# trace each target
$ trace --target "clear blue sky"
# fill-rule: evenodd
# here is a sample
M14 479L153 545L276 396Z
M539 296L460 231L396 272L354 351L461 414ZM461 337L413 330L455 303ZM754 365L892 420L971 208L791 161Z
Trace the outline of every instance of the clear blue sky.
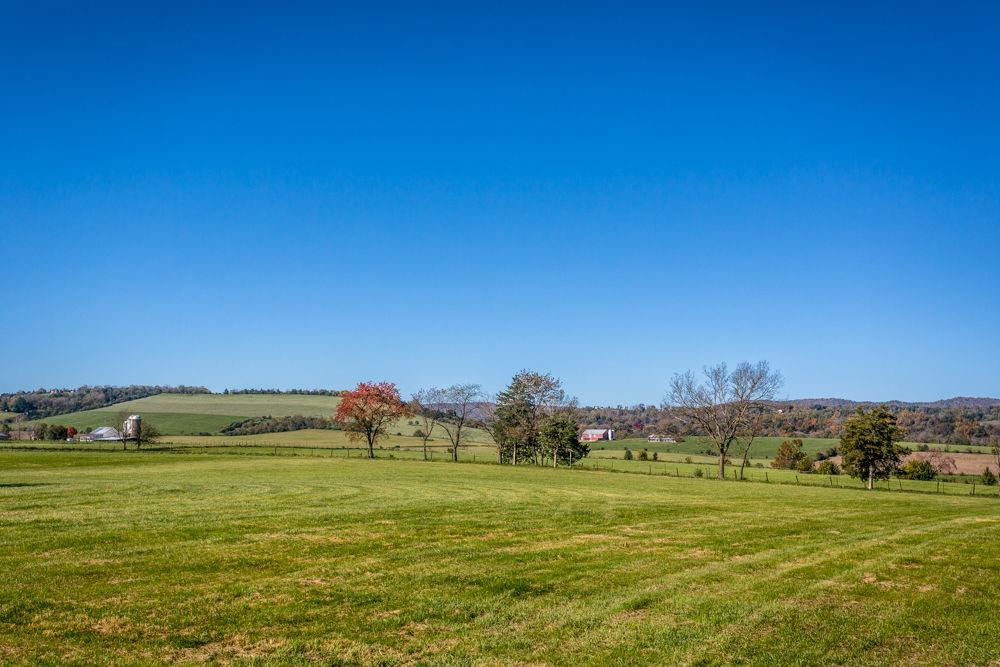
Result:
M994 3L687 3L453 3L447 4L313 3L67 3L7 1L0 4L0 265L0 391L85 384L180 383L223 387L345 387L366 379L396 381L406 393L422 386L474 380L496 391L521 367L553 372L586 404L658 403L672 374L719 361L767 359L786 375L785 396L928 400L957 395L1000 395L1000 12Z

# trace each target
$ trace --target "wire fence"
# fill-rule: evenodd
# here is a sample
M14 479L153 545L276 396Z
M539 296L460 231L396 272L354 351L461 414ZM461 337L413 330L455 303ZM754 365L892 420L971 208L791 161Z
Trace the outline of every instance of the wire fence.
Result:
M285 444L237 441L229 443L158 443L138 448L143 452L168 454L297 457L356 459L368 458L367 448L356 446ZM633 460L589 457L581 460L557 463L560 469L608 472L719 481L717 463L694 461L689 456L683 459ZM845 475L825 475L749 466L740 471L739 465L726 465L725 481L736 482L823 487L839 489L865 489L865 481ZM1000 487L983 485L976 477L960 482L936 480L915 480L893 477L875 482L875 489L882 491L986 497L1000 497ZM61 443L57 442L11 441L0 444L0 451L43 452L136 452L133 442L124 451L121 442ZM428 445L425 459L423 447L376 447L373 453L376 459L423 460L430 462L453 461L452 449L445 445ZM495 450L485 446L473 446L459 451L458 462L498 465ZM553 467L551 457L539 467ZM522 466L534 465L537 461L518 463Z

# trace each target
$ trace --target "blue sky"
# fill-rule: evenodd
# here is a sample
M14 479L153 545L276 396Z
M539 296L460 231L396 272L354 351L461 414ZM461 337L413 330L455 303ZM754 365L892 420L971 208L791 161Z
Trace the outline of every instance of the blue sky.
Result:
M785 375L785 397L928 400L958 395L1000 395L1000 9L987 3L591 3L310 4L92 3L0 2L0 228L4 296L0 302L0 391L85 384L178 383L225 387L347 387L361 380L394 380L404 389L476 380L495 392L523 367L552 372L585 404L659 403L671 374L720 361L767 359Z

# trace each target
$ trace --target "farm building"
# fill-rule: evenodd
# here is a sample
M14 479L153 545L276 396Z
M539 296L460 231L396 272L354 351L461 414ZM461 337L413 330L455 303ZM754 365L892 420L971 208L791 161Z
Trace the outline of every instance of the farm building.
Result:
M652 434L647 437L647 442L656 443L675 443L676 441L674 437L664 435Z
M579 439L584 442L607 440L614 440L614 429L585 429Z
M113 427L109 426L103 426L95 429L88 434L86 434L79 436L79 440L84 441L117 441L121 439L121 432Z

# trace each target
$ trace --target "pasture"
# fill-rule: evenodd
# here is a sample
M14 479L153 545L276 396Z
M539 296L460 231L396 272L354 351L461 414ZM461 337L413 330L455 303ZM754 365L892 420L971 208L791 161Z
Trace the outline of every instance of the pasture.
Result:
M297 415L331 417L335 411L340 398L334 396L277 394L160 394L99 409L54 416L35 421L53 424L72 425L79 430L117 424L117 415L122 411L140 414L148 421L155 424L165 435L184 434L214 433L233 422L251 417L270 416L279 417Z
M1000 502L993 498L893 493L612 473L603 471L315 457L0 451L0 577L0 663L192 661L355 664L609 664L815 663L990 664L1000 647L992 622L1000 610Z

